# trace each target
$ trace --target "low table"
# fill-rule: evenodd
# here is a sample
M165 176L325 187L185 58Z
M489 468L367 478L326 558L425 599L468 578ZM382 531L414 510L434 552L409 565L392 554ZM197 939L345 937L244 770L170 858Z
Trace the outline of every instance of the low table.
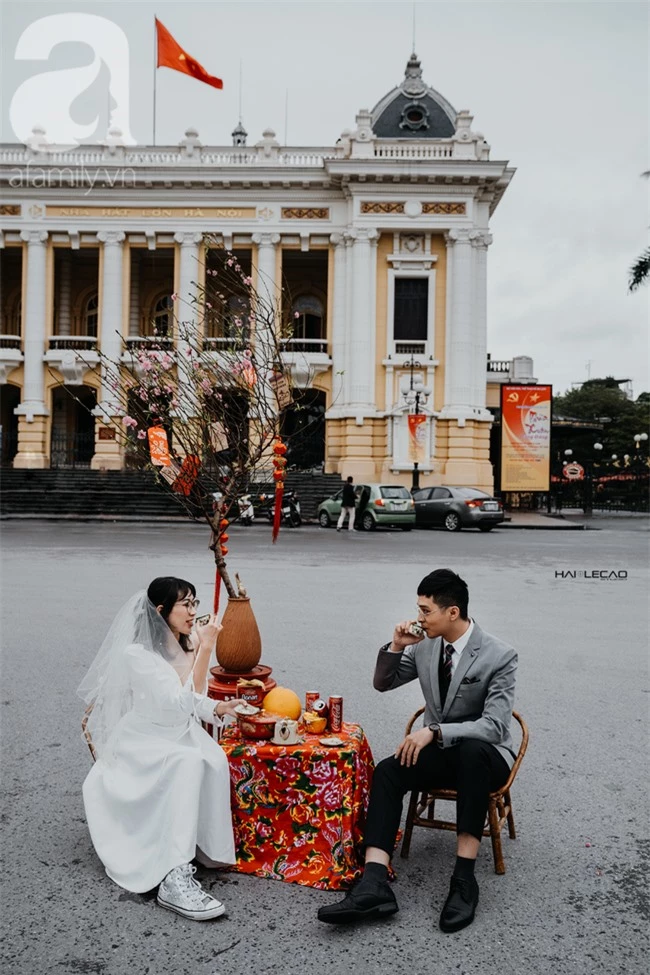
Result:
M336 890L350 886L361 872L360 850L374 762L369 745L360 725L345 723L336 736L344 740L341 746L322 746L318 739L327 735L305 735L302 743L294 745L277 745L267 741L243 739L234 725L225 731L220 742L229 761L231 780L231 800L237 857L236 871L321 889Z

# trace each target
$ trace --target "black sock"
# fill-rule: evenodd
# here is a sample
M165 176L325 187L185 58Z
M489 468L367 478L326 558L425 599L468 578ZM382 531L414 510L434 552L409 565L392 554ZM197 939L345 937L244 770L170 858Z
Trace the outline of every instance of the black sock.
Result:
M365 865L363 877L362 879L368 879L374 881L386 881L388 876L388 868L382 864L374 862L370 862Z
M454 876L465 879L471 879L474 875L475 859L471 859L457 856L453 874Z

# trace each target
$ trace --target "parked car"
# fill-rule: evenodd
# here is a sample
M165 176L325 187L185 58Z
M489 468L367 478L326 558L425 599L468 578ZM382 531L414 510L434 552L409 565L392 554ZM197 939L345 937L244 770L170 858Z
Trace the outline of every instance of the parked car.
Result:
M415 504L407 488L400 485L366 484L359 484L354 487L357 500L355 515L355 526L367 532L379 527L396 527L409 532L415 525ZM318 522L323 527L329 527L336 524L341 511L342 490L322 501L318 508Z
M459 531L465 527L475 527L484 532L490 531L506 518L501 502L490 495L475 488L463 487L446 487L420 488L412 493L415 501L416 523L418 527L442 526L449 531Z

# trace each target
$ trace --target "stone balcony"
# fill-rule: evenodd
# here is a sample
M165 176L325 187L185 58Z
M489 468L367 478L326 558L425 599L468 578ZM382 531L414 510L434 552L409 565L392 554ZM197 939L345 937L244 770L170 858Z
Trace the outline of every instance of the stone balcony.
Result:
M7 381L7 375L24 361L24 357L21 348L21 336L13 334L0 334L0 384L4 385Z
M48 349L44 357L44 362L62 374L66 385L82 385L85 371L93 368L99 362L98 341L97 336L69 336L53 335L48 340Z

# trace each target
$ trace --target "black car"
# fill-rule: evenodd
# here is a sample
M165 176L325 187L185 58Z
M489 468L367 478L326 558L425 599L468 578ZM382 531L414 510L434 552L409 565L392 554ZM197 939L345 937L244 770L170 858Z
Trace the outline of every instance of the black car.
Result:
M505 520L505 513L500 501L480 490L467 487L434 487L414 490L413 495L415 506L417 527L443 526L447 531L459 531L464 527L475 527L484 532L492 530L496 525Z

